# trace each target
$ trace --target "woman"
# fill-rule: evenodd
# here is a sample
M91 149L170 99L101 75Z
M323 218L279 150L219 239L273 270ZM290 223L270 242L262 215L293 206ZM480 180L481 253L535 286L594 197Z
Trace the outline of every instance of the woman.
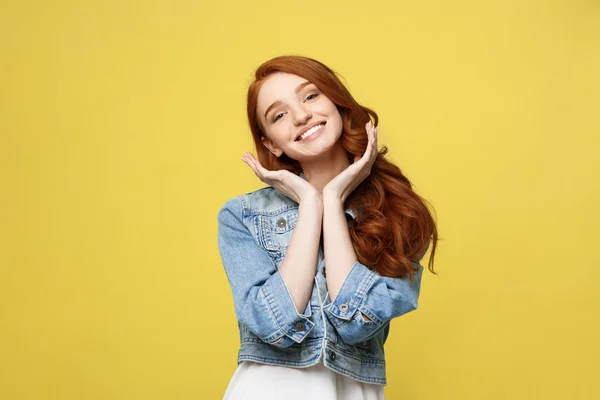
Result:
M386 380L384 350L390 320L417 308L423 267L419 263L434 238L429 267L432 273L437 234L435 223L422 198L413 191L410 182L397 167L385 159L387 148L377 151L377 113L357 103L332 70L314 59L296 56L280 56L263 63L257 70L248 91L247 110L258 158L246 153L242 159L267 187L229 199L219 212L218 243L223 264L232 290L240 334L239 365L225 393L225 399L383 399Z

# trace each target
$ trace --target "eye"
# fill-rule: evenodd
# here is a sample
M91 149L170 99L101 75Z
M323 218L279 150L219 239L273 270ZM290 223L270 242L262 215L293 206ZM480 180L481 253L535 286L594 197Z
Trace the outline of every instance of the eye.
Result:
M316 93L314 93L312 94L308 96L307 96L306 100L311 100L319 95Z
M284 115L284 113L281 113L277 114L273 120L273 122L276 122L280 117Z

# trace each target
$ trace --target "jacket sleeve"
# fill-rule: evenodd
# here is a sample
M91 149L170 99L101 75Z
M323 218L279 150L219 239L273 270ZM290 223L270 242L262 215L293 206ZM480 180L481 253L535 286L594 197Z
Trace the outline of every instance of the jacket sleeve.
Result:
M277 347L287 347L303 341L315 324L310 320L310 302L308 303L304 314L298 313L290 293L275 263L265 250L260 248L243 221L243 204L239 198L234 198L227 201L218 214L218 245L222 261L232 292L237 320L262 340Z
M408 277L404 279L385 277L356 261L347 275L335 299L326 306L325 311L326 315L344 342L352 345L368 340L381 330L391 319L414 310L418 307L421 279L424 268L418 263L419 268L412 283ZM364 319L361 312L368 317L371 321ZM425 254L427 248L419 259Z

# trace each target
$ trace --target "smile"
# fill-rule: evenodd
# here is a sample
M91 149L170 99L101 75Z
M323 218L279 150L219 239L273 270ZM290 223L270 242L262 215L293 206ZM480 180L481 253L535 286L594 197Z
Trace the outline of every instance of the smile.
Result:
M325 124L320 124L318 125L313 127L301 135L295 140L297 141L301 141L309 137L311 137L322 130L320 129L323 128Z

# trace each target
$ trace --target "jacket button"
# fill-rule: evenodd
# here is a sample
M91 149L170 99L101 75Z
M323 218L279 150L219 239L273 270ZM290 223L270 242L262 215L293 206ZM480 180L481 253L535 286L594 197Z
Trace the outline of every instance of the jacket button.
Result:
M282 218L281 218L277 221L277 225L282 228L284 228L286 225L286 220Z
M343 305L339 305L341 306L339 307L342 312L346 312L348 309L348 305L346 304L341 304Z
M305 324L302 322L298 322L295 327L297 331L304 331L305 329Z
M336 357L335 353L332 351L331 353L330 351L329 357L331 361L335 361Z
M322 270L322 273L325 278L326 276L326 267L324 266Z

